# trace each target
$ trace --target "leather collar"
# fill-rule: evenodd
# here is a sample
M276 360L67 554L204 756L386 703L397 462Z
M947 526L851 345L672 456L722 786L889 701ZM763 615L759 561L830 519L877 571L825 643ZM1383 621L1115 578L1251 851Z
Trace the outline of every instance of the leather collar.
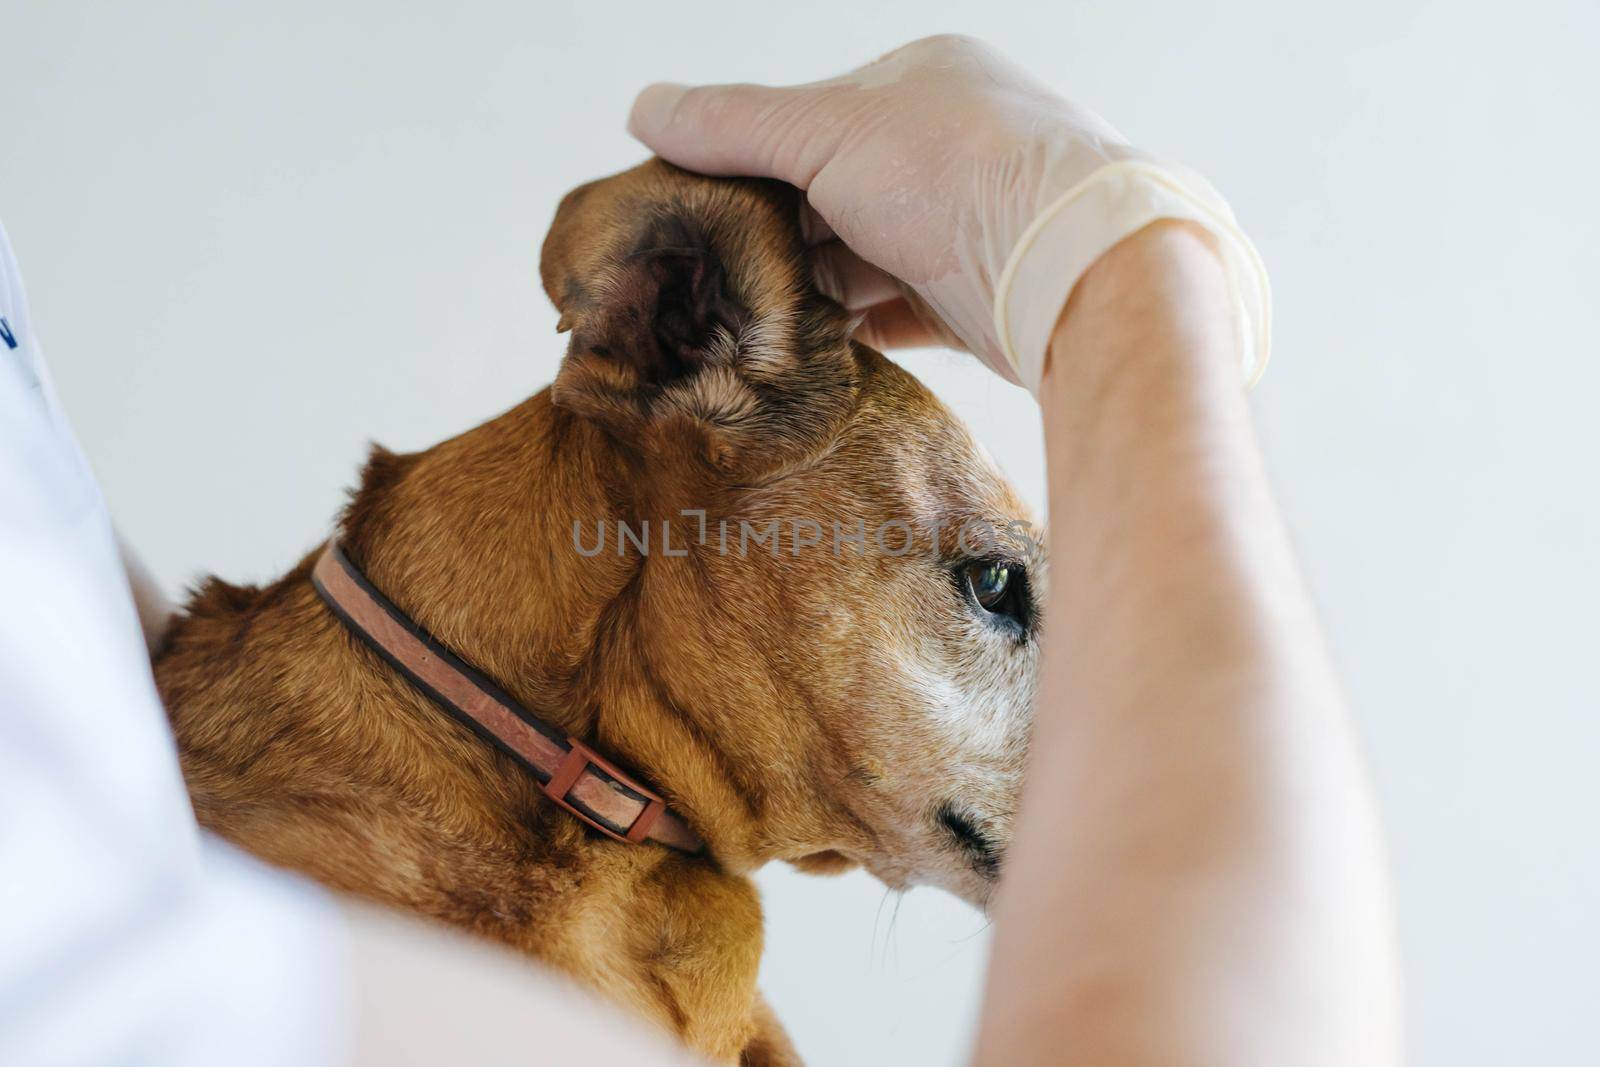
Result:
M473 731L519 762L540 784L544 793L556 804L608 838L637 844L651 842L693 855L703 850L703 841L653 790L605 759L578 738L566 736L532 714L476 670L438 642L373 586L334 541L329 542L313 568L312 583L321 597L350 630L428 697Z

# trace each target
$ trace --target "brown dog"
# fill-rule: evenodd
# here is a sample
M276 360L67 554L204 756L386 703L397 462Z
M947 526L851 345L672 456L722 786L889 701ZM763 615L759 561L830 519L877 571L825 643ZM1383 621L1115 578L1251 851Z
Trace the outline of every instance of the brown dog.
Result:
M271 586L241 589L210 578L192 598L156 668L200 821L261 856L349 892L463 928L524 951L655 1022L715 1062L798 1063L756 987L763 921L750 873L773 858L822 872L861 863L890 885L937 884L980 906L987 902L1007 843L1026 746L1035 662L1033 572L1012 524L1025 509L959 422L907 373L851 339L849 317L814 288L798 231L796 193L776 183L702 179L654 161L569 194L545 244L540 273L573 338L554 386L489 422L417 455L375 450L338 528L348 558L410 618L539 717L649 781L707 845L700 855L607 839L552 803L526 769L451 718L341 623L310 582L314 554Z

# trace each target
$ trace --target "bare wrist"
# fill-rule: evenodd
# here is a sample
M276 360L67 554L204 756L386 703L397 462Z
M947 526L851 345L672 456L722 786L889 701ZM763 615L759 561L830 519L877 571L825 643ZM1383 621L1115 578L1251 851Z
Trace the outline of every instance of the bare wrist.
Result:
M1239 353L1225 267L1213 238L1202 226L1178 220L1163 220L1143 228L1100 257L1078 283L1055 326L1040 396L1048 411L1053 398L1067 392L1081 396L1093 392L1101 377L1125 369L1130 361L1178 360L1238 375Z

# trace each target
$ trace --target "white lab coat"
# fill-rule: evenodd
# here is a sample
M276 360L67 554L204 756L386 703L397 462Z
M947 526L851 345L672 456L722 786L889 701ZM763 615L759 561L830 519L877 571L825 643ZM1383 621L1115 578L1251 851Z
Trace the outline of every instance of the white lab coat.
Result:
M37 345L10 244L0 228L0 1065L22 1067L93 1064L212 1065L321 1065L343 1063L348 1015L343 930L331 901L315 887L259 864L198 829L181 780L172 736L155 692L140 630L102 496L57 403Z

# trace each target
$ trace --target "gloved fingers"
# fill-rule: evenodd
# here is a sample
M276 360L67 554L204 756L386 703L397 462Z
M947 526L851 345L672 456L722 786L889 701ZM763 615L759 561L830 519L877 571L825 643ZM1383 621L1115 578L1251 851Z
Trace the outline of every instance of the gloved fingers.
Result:
M778 178L804 190L836 153L850 127L850 107L835 106L848 87L827 83L789 87L737 84L691 87L673 83L656 83L637 96L628 123L629 132L658 155L682 167L703 173Z
M812 254L819 286L861 319L861 337L883 348L937 343L971 351L1005 379L1038 389L1052 329L1076 281L1106 249L1155 218L1191 219L1224 238L1248 347L1248 369L1257 371L1266 353L1270 302L1264 270L1220 196L1191 174L1140 153L1097 114L1062 99L990 47L968 38L940 36L911 43L841 77L795 87L652 85L638 96L628 124L631 132L659 155L692 171L777 178L803 190L799 211L803 241Z
M899 282L890 275L858 256L841 241L836 239L816 246L809 252L817 287L827 296L851 311L858 311L903 298L903 290Z

